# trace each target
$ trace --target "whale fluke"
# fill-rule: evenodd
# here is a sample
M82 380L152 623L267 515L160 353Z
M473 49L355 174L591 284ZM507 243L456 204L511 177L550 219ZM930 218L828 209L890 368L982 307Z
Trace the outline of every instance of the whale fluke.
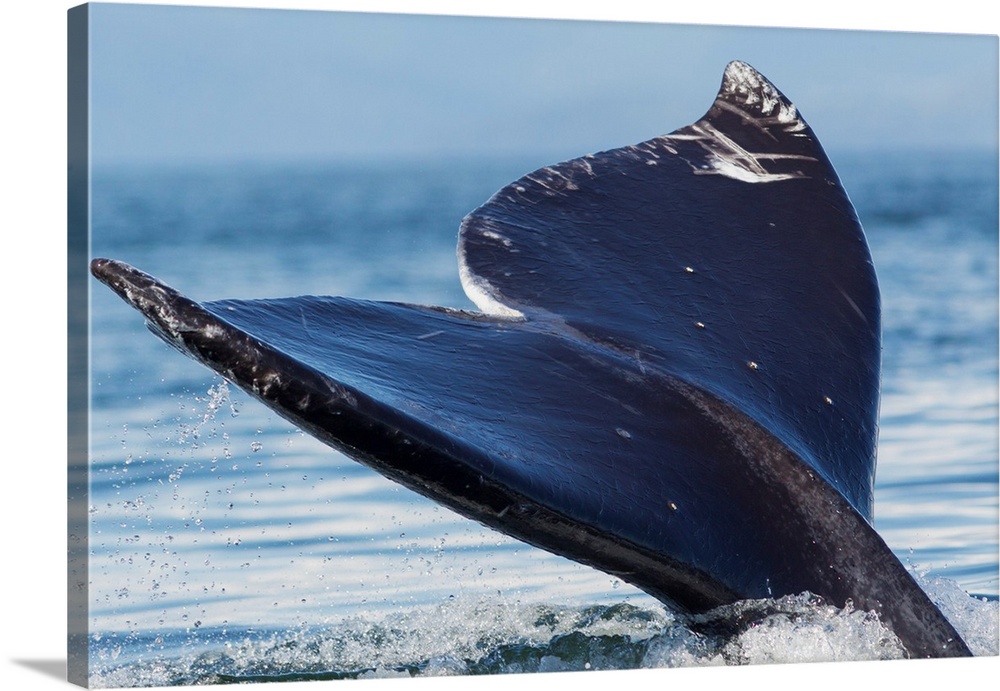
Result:
M876 277L861 224L825 152L795 107L751 66L735 61L727 67L718 97L702 120L667 135L540 169L506 186L462 221L458 249L459 278L479 311L319 296L196 302L133 267L108 259L93 259L92 273L145 315L153 331L311 434L388 477L463 514L531 544L615 575L684 612L700 613L735 600L811 592L835 603L878 612L913 657L969 655L967 646L871 526L880 376L880 306Z

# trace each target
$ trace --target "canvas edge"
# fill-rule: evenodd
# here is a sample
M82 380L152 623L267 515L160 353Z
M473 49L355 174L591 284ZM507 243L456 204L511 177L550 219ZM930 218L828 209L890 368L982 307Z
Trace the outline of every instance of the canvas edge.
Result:
M89 500L89 384L90 380L89 351L90 307L88 277L90 200L89 131L89 6L85 4L67 10L67 484L67 682L88 687L89 667L88 622L89 614L89 538L87 521Z

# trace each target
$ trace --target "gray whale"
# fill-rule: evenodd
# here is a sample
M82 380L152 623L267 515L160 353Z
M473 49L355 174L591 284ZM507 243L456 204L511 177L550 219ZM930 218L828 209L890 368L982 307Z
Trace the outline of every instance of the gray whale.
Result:
M459 279L479 311L313 296L276 299L197 302L131 266L107 259L93 259L91 272L139 311L163 340L230 380L302 429L388 477L494 529L622 578L682 612L699 613L736 600L812 592L837 605L876 611L914 657L970 655L965 643L872 528L881 346L878 284L861 224L827 156L794 105L749 65L735 61L727 67L718 96L703 118L666 136L542 168L506 186L462 221L458 244Z

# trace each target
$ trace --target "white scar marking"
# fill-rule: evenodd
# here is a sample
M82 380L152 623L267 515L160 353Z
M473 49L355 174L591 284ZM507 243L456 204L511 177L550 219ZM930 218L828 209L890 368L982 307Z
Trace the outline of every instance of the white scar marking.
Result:
M468 265L464 244L460 244L458 251L459 277L464 291L471 301L484 313L492 316L511 319L519 319L524 317L523 313L504 304L493 296L494 288L489 281L473 272Z
M804 177L802 173L770 173L762 162L772 160L792 160L815 161L812 157L802 155L773 153L756 153L748 151L709 123L702 121L690 127L694 134L677 134L667 135L663 139L692 141L700 145L707 154L705 167L692 167L697 175L716 174L749 183L765 183Z

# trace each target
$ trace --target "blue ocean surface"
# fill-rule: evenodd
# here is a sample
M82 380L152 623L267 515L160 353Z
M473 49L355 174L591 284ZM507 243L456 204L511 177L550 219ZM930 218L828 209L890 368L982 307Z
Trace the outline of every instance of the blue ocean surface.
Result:
M902 657L890 632L868 613L833 608L805 594L762 603L741 603L712 616L735 619L744 608L762 607L761 623L732 637L694 628L658 602L611 576L530 547L459 516L383 478L304 434L229 383L170 348L145 330L141 316L95 280L91 285L91 440L89 550L91 685L109 687L380 676L487 673ZM866 228L883 296L883 373L875 527L979 655L998 655L998 189L996 153L857 154L834 162ZM467 163L451 161L342 165L305 164L97 169L92 180L92 255L125 260L197 300L329 295L473 308L459 284L455 250L459 220L503 185L546 162L525 160Z

